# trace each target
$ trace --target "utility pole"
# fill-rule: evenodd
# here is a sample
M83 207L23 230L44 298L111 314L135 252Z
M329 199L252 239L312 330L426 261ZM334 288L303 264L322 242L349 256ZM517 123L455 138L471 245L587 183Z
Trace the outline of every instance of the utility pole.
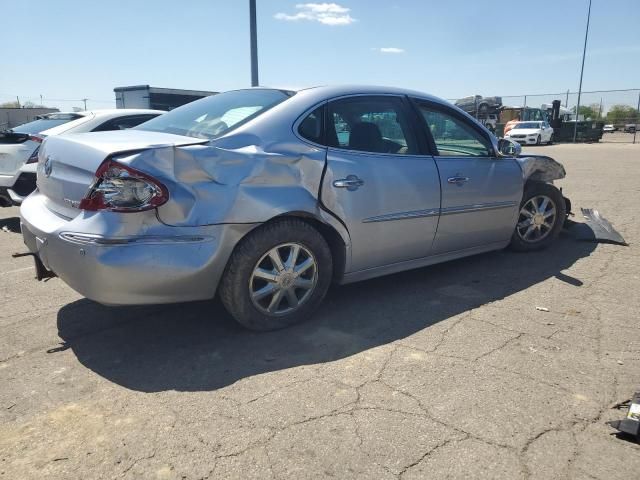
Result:
M581 93L585 60L588 35L590 19L590 13L592 0L589 0L588 14L587 19L587 23L586 27L584 45L581 70L577 102L576 111L576 120L574 126L573 144L576 142L580 103L581 97Z
M249 0L250 12L250 37L251 71L251 85L254 87L259 86L258 71L257 37L256 16L256 0Z
M87 108L87 103L86 103L88 99L89 98L82 98L84 99L80 99L84 102L84 109L86 112Z
M637 111L638 115L636 117L634 132L633 144L637 143L636 142L636 140L637 128L640 121L640 94L639 92L638 101Z
M568 108L568 102L570 90L567 90L566 95L565 104L565 108Z
M17 107L19 108L21 107L19 97L20 96L16 96L17 102Z
M40 96L40 106L43 107L43 97L41 93Z

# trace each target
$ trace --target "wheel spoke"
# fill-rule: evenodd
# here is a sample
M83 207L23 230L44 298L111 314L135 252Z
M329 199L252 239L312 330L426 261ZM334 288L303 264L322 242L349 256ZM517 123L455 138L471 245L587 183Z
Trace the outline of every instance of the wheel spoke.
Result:
M254 276L263 280L273 283L277 282L277 277L278 277L277 273L272 272L262 268L256 268L254 272Z
M535 225L530 225L527 229L525 233L524 232L524 237L525 239L529 239L532 233L536 230Z
M310 279L298 278L293 283L294 287L303 289L308 290L312 288L314 284L313 280Z
M542 197L542 202L538 207L537 209L538 213L543 214L544 214L546 210L549 203L549 198L545 197Z
M314 260L310 257L305 260L299 265L295 266L294 271L296 274L300 275L306 271L314 265Z
M550 210L543 214L544 219L546 219L554 215L555 215L556 212L554 207L552 206Z
M283 292L281 289L277 289L273 296L269 305L267 309L268 309L269 312L273 313L277 312L278 308L279 307L283 297Z
M286 295L289 305L290 308L294 308L298 306L299 301L293 288L288 288L286 291Z
M278 248L273 248L269 253L269 257L272 261L273 265L278 272L283 271L285 268L282 261Z
M522 228L526 227L532 224L532 219L530 218L528 218L518 223L517 228L521 229Z
M530 204L527 204L521 209L520 214L525 216L529 218L531 218L535 215L532 212L527 209L527 206Z
M254 301L258 301L270 295L279 290L274 284L270 283L256 291L251 294Z
M291 247L289 255L286 261L285 266L287 270L293 270L296 264L299 254L300 250L300 246L296 244Z
M553 228L553 224L551 224L545 221L541 226L543 226L549 230L551 230Z

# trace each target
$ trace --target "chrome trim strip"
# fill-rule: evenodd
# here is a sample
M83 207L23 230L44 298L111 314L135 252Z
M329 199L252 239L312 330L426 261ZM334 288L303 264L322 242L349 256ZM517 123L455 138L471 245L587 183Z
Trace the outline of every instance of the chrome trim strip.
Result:
M63 232L59 234L59 238L70 243L101 246L119 246L137 244L159 244L182 243L199 243L213 240L213 237L203 236L190 236L186 235L178 236L139 236L112 238L108 238L97 235L81 234L70 232Z
M441 209L440 216L448 215L481 211L486 211L498 209L509 208L517 206L519 202L513 201L508 201L504 202L500 202L481 204L466 205L454 207L450 207Z
M420 210L394 213L376 216L363 219L362 222L365 223L379 222L401 220L405 219L418 218L437 216L439 213L439 209L428 209L424 210Z

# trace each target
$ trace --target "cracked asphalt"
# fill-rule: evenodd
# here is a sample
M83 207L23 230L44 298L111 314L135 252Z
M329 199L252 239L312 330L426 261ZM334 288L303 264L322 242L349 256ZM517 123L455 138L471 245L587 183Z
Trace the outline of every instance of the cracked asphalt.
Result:
M615 437L605 421L622 418L625 412L611 408L640 388L640 247L640 145L596 144L540 147L529 151L551 155L564 164L569 174L560 184L575 206L598 208L630 243L630 247L579 242L567 231L550 250L528 255L502 251L333 289L317 315L305 324L277 332L256 334L237 327L217 301L167 306L109 309L82 298L58 279L37 283L30 258L11 259L10 253L23 250L15 207L0 210L0 268L3 294L0 315L0 479L252 479L349 478L633 479L640 473L640 445Z

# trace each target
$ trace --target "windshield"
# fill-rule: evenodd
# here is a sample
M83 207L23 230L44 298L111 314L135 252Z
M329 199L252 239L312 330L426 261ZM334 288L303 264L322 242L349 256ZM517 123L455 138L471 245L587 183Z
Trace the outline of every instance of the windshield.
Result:
M526 122L524 123L520 123L513 127L516 129L536 129L541 128L541 127L540 123L536 122Z
M213 139L246 122L290 97L292 93L279 90L263 89L250 89L246 90L231 91L210 96L187 104L135 127L135 129L161 132L208 139Z
M15 133L35 134L63 124L81 117L83 115L71 114L49 114L44 118L20 125L9 130Z

